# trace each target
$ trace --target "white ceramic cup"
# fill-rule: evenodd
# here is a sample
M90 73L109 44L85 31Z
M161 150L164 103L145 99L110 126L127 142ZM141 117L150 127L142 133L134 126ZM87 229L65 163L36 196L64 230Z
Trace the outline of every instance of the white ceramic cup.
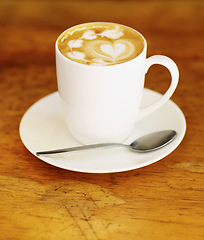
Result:
M138 56L131 60L123 63L106 66L96 66L83 64L75 62L65 57L59 50L57 44L59 37L56 42L56 64L58 88L59 93L63 108L63 112L65 120L70 132L75 139L82 144L86 144L108 142L122 142L127 138L136 122L153 112L164 104L172 95L178 83L179 75L178 69L174 61L167 57L160 55L155 55L146 59L147 44L145 38L139 33L142 37L144 41L144 49ZM144 81L145 75L149 68L152 64L159 64L166 67L171 74L171 84L167 91L158 101L143 109L140 109L144 85Z

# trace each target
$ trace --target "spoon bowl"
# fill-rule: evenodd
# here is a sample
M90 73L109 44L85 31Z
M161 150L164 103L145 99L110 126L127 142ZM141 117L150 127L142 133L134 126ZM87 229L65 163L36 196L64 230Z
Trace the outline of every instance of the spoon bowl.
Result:
M154 151L159 149L165 146L174 140L177 134L176 131L172 130L163 130L165 131L160 131L151 133L141 137L132 142L130 145L119 143L105 143L89 145L85 145L76 147L59 149L55 150L44 151L36 152L36 155L40 156L41 155L46 155L63 153L74 152L78 151L94 149L99 148L120 147L124 147L134 151L142 153Z

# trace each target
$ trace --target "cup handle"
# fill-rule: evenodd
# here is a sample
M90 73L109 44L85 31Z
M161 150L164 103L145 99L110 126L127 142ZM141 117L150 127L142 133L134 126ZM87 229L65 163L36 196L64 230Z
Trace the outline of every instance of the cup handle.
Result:
M146 59L146 73L151 66L155 64L158 64L163 66L167 68L169 71L171 75L171 82L170 86L164 95L157 101L149 106L146 107L140 110L139 115L139 119L136 120L139 120L145 117L160 107L171 97L175 90L177 86L179 78L179 73L178 68L174 61L167 57L162 55L155 55Z

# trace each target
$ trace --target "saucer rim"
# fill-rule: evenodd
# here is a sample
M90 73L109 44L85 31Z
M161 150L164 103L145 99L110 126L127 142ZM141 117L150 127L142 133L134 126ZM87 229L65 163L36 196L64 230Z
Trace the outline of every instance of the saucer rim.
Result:
M172 152L179 146L183 139L185 135L186 131L186 120L184 115L181 109L170 99L165 104L169 103L170 104L175 108L175 111L177 111L177 115L180 114L180 118L182 118L183 127L177 137L177 141L174 140L173 142L168 145L170 148L166 148L166 149L167 150L162 152L159 157L157 156L152 158L150 157L149 161L146 161L139 164L137 162L136 165L130 168L119 168L115 167L114 169L110 170L100 169L102 170L91 168L93 169L82 169L74 167L67 167L59 164L54 161L53 163L53 158L49 157L39 156L36 155L36 149L34 152L27 142L24 136L23 135L23 131L24 123L26 120L26 118L34 108L40 104L49 100L49 98L54 97L58 97L59 99L58 91L54 92L49 94L43 97L35 102L27 109L22 118L20 122L19 129L19 131L20 137L24 145L27 149L29 151L35 156L39 159L51 165L59 168L76 172L89 173L110 173L123 172L132 170L144 167L152 164L162 159L167 156ZM144 88L144 91L161 96L162 94L150 89ZM159 151L158 149L157 152Z

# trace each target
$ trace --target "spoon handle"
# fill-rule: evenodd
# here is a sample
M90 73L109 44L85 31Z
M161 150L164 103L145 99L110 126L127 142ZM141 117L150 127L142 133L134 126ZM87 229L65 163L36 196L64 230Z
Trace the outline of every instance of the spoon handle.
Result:
M117 143L104 143L100 144L86 145L80 146L69 148L58 149L56 150L44 151L36 152L36 155L47 155L63 153L73 152L86 150L100 148L118 147L129 147L128 145Z

